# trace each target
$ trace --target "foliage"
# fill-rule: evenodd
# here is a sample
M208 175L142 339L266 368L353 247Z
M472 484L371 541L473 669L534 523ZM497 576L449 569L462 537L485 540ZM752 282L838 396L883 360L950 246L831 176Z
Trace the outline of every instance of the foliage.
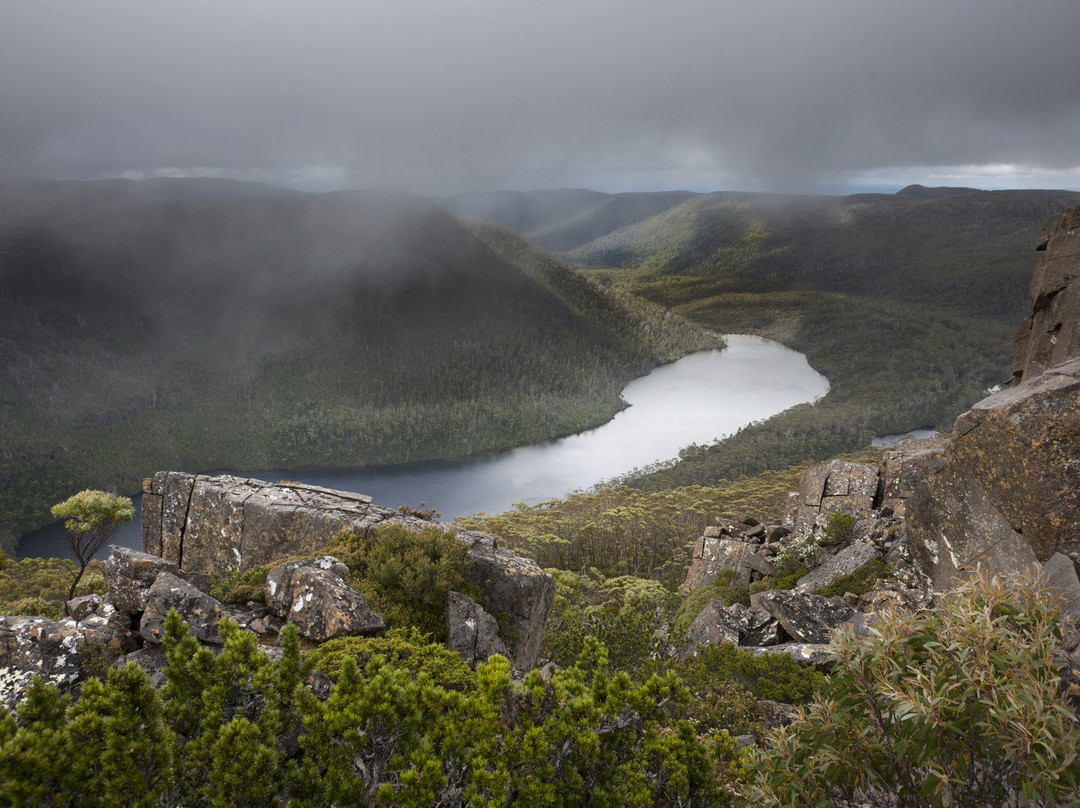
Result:
M608 661L615 670L634 671L645 660L660 653L662 649L660 635L677 597L656 581L629 576L607 579L594 570L590 576L553 568L548 570L556 581L556 596L541 641L541 656L562 666L573 665L592 640L598 640L605 645Z
M860 595L870 592L878 579L892 579L892 570L888 563L880 559L874 559L855 572L847 575L840 576L827 586L815 590L815 594L826 597L841 596L849 592Z
M977 578L948 594L937 609L912 615L890 614L867 639L847 634L838 642L838 667L829 687L787 729L774 732L758 767L755 798L776 805L851 805L868 801L901 806L1075 804L1080 782L1080 721L1063 699L1055 659L1058 599L1031 585L1017 587Z
M820 557L822 550L816 535L812 533L807 533L802 535L789 538L777 552L774 561L776 567L781 570L794 569L798 565L810 565Z
M825 528L820 543L824 545L840 544L851 540L857 521L853 515L840 512L833 512L827 518Z
M467 581L471 564L467 545L456 540L454 533L433 525L417 532L397 523L379 526L372 537L344 531L325 550L350 567L352 585L363 594L376 612L383 616L389 626L412 626L440 641L446 638L446 600L449 590L457 591L478 599L481 593Z
M732 681L744 688L757 698L798 705L806 702L826 685L826 677L811 666L797 661L785 654L766 654L757 656L730 643L698 647L695 654L669 664L669 668L683 680L692 691L699 692L719 681Z
M265 603L265 585L269 570L268 566L257 565L245 570L229 570L223 573L214 573L208 594L225 604L232 604L243 605L251 601Z
M789 559L782 563L775 564L776 575L766 577L749 585L749 595L762 591L783 590L789 590L794 588L799 580L807 574L808 570L804 564Z
M83 490L51 508L51 513L55 518L63 520L70 548L79 566L69 589L68 598L73 598L79 582L93 556L100 550L122 522L131 522L134 518L134 507L130 498L97 490Z
M0 614L36 614L48 617L63 615L71 581L76 572L75 563L68 559L31 558L21 559L8 559L0 571ZM76 592L79 596L93 593L105 595L106 585L100 571L100 562L91 560Z
M426 675L434 684L449 690L468 690L476 685L475 673L457 653L447 650L443 645L432 642L430 637L411 627L391 629L382 637L349 637L333 639L308 652L306 659L315 669L327 674L334 681L339 680L346 659L351 659L361 671L374 656L382 657L386 662L415 676Z

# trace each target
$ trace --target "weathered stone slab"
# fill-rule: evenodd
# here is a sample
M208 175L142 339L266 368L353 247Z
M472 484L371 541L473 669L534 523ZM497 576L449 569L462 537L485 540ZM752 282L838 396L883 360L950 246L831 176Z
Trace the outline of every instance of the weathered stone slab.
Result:
M724 642L730 642L738 646L743 632L743 620L730 612L721 601L714 599L710 600L692 623L687 633L691 640L699 645L718 645Z
M777 619L787 635L797 642L815 644L829 643L833 631L851 618L855 611L841 598L824 598L816 595L785 590L758 592L751 597L752 608L764 610Z
M828 586L841 576L853 574L875 559L879 558L879 552L872 543L860 542L843 549L835 555L826 557L819 566L798 581L795 591L802 592L810 592Z
M829 643L786 643L765 647L749 647L744 649L759 657L768 654L786 654L797 661L813 666L818 669L827 672L834 667L835 661L833 654L833 646Z
M154 644L163 642L165 619L170 609L175 609L189 627L192 636L202 642L210 644L223 644L217 632L217 624L225 613L220 602L199 590L185 580L167 571L162 571L149 590L139 629L140 634L146 642Z
M167 571L178 575L179 569L177 565L160 557L114 545L110 548L110 556L102 563L102 573L108 587L107 600L120 612L134 615L142 612L145 608L150 589L161 572Z
M323 642L338 637L373 634L386 628L383 618L371 610L365 598L346 584L347 568L334 557L324 556L317 558L293 562L273 568L268 575L266 588L268 605L272 613L296 625L302 636L317 642Z
M474 668L480 663L497 654L509 657L509 653L498 632L498 624L495 618L469 597L460 593L452 591L448 593L446 618L447 626L447 648L460 654L467 664Z

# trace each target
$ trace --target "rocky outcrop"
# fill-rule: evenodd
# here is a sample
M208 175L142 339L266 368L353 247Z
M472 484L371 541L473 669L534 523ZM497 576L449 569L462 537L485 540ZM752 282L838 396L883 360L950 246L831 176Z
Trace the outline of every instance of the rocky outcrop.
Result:
M819 566L798 581L796 588L798 592L809 592L829 586L840 577L853 574L880 557L879 549L869 542L856 542L834 555L827 556Z
M1014 342L1013 355L1012 384L1021 383L1080 354L1080 234L1080 207L1075 207L1048 221L1039 232L1036 247L1042 254L1038 262L1029 292L1030 305L1028 315L1021 324Z
M789 637L797 642L807 644L821 644L830 642L831 633L853 617L855 610L841 598L824 598L816 595L785 590L759 592L751 597L752 607L766 612L776 619Z
M859 518L869 517L879 498L880 471L876 465L837 460L809 470L804 474L799 491L790 498L785 523L791 525L794 533L805 533L823 525L829 514L837 512L847 513Z
M179 573L179 566L158 556L112 545L108 558L102 563L102 573L108 588L107 599L118 611L136 616L145 609L150 589L160 573L166 571L175 575Z
M411 514L374 505L368 496L291 482L272 483L248 478L198 475L162 471L144 483L143 512L143 549L148 553L158 553L181 568L186 576L248 568L290 556L317 555L342 530L368 534L380 524L397 523L419 532L433 523ZM554 581L532 561L499 548L489 535L456 529L457 538L469 546L472 565L469 581L483 591L482 606L509 627L510 637L504 637L516 667L522 671L532 667L538 653L543 625L554 599Z
M912 548L937 590L945 590L978 566L990 574L1013 575L1037 568L1058 552L1080 561L1080 359L1075 359L985 398L956 420L949 446L909 502L907 526Z
M267 600L271 613L296 625L302 636L317 643L338 637L372 634L384 630L386 626L382 617L371 610L365 598L347 585L348 567L329 555L280 565L269 571L266 584Z

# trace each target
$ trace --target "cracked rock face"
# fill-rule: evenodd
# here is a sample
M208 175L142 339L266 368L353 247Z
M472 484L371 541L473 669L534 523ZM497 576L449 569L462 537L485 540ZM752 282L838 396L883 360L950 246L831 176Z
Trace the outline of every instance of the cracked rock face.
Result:
M832 632L851 619L855 613L853 608L841 598L824 598L816 595L786 590L775 590L754 594L751 598L752 608L766 611L779 622L786 634L798 643L807 644L826 644L830 642Z
M108 587L107 600L120 612L133 615L141 613L145 609L150 590L160 573L166 571L175 575L179 573L178 565L157 556L114 545L110 547L110 554L102 565L102 573Z
M467 664L473 668L495 654L508 656L508 650L498 634L498 625L496 619L473 600L464 594L452 591L448 593L446 614L447 632L446 647L460 654Z

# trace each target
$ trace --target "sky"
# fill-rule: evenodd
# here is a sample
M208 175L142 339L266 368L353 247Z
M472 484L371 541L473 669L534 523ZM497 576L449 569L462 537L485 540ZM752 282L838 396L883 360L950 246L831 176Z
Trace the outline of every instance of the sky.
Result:
M838 192L909 184L1080 189L1080 0L375 0L1 0L0 5L0 175L85 179L105 177L214 176L263 181L311 190L375 188L443 195L473 190L585 187L611 192L674 189Z

